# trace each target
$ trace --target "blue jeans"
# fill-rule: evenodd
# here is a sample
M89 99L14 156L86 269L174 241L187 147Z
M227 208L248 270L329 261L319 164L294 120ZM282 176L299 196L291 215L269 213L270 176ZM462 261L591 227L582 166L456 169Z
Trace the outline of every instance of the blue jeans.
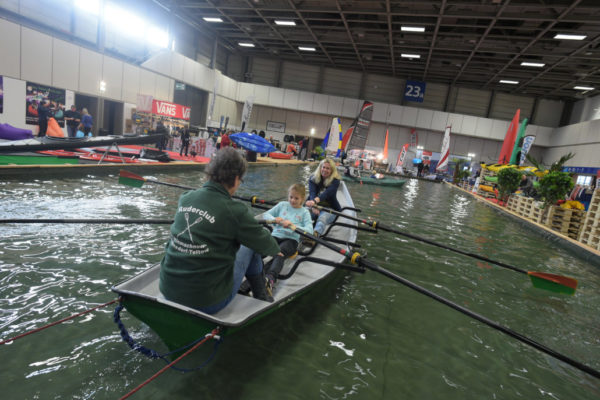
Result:
M331 224L334 220L336 215L322 211L321 211L318 216L317 221L315 225L314 230L316 232L321 236L323 233L327 225Z
M234 264L233 285L231 294L225 299L219 303L206 307L199 308L200 311L210 314L213 314L223 309L232 301L241 285L244 276L253 276L262 273L263 265L261 255L254 252L254 250L242 245L236 254L236 258Z

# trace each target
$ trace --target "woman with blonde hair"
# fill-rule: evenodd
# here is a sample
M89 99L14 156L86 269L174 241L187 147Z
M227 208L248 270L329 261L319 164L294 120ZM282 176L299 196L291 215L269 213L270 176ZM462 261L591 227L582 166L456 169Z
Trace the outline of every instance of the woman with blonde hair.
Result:
M341 178L338 172L334 161L329 158L322 160L313 174L309 179L309 197L305 204L308 208L317 205L330 208L336 211L341 211L341 207L336 197ZM327 225L334 221L335 215L324 211L320 211L314 207L313 212L313 219L317 219L314 230L315 235L322 235Z
M82 111L81 124L79 124L83 127L83 131L86 136L92 136L90 135L92 128L93 124L93 120L91 115L89 114L87 109L83 107Z

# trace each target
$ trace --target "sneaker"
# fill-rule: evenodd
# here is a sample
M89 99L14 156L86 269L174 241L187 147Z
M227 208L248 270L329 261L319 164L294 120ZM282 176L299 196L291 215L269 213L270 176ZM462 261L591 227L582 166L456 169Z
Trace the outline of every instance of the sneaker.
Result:
M275 280L274 277L270 274L266 274L266 288L268 295L272 297L275 284Z

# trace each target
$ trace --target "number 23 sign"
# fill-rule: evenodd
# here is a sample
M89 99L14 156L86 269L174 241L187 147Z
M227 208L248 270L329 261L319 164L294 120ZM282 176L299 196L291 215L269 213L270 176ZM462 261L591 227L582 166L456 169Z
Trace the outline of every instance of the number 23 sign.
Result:
M404 100L407 101L419 102L423 102L426 85L426 82L415 81L407 80L406 83L404 95Z

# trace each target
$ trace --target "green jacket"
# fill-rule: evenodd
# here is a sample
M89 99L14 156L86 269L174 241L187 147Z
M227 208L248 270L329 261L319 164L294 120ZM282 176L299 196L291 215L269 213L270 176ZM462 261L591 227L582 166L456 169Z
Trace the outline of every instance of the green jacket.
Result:
M263 255L276 255L280 250L276 241L271 237L270 232L258 223L245 204L233 200L225 188L220 184L208 181L202 188L184 193L180 198L177 211L170 229L170 239L166 246L166 251L161 263L160 280L160 290L167 299L193 308L206 307L221 302L232 293L233 286L233 272L236 253L242 244Z

